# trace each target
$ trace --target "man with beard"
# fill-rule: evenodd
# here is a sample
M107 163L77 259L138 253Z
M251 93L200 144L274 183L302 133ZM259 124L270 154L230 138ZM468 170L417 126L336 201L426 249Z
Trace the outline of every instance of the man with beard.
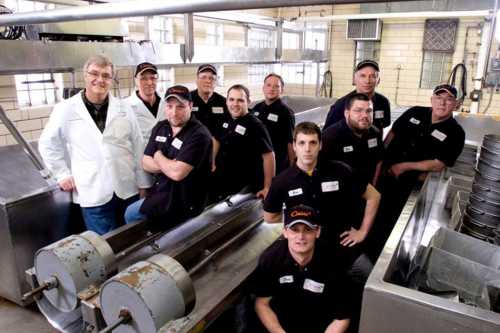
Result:
M366 181L374 185L376 184L382 161L383 153L383 144L381 139L379 130L372 126L373 104L367 95L359 93L355 93L348 97L346 103L346 108L344 112L345 118L323 131L322 136L322 148L321 153L326 159L343 161L353 168L358 174L364 177Z

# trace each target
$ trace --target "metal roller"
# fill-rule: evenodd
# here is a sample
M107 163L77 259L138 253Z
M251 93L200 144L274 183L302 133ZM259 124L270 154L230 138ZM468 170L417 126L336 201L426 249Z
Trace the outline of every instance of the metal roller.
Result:
M175 260L165 254L158 254L145 261L136 263L104 283L101 289L100 302L103 316L107 323L118 323L112 331L118 333L130 333L134 332L149 333L155 333L169 320L187 315L195 306L195 292L188 272ZM121 324L129 322L126 326Z
M97 234L91 231L87 231L81 234L70 236L39 250L35 256L35 268L38 282L40 286L37 290L33 290L30 294L41 292L54 307L63 312L69 312L77 308L79 304L78 293L91 285L98 286L105 281L112 268L114 261L114 254L109 244Z

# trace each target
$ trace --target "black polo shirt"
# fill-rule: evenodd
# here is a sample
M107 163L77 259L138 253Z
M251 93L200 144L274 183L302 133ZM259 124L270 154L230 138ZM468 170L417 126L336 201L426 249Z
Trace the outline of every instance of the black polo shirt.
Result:
M159 95L155 92L155 101L152 106L149 103L142 99L142 98L139 93L139 91L136 91L136 93L137 97L141 100L146 107L156 119L158 113L158 109L160 104L161 99Z
M416 106L409 109L400 116L394 123L392 127L394 137L386 149L384 164L388 166L402 162L412 162L437 159L441 161L446 165L452 167L463 149L465 138L465 133L461 126L451 117L444 121L432 124L432 109L429 107Z
M253 291L257 297L271 297L270 306L276 314L281 325L287 333L324 333L329 324L335 319L340 320L349 318L351 313L350 297L352 299L351 287L349 282L344 275L341 266L330 253L317 246L310 262L304 267L300 267L289 253L287 240L280 238L261 254L257 268L252 276Z
M216 170L215 174L217 181L216 187L219 195L224 196L238 192L245 187L249 186L251 191L257 191L263 188L263 165L262 154L273 151L271 140L265 126L252 114L249 113L239 118L234 119L230 116L226 116L225 120L221 125L220 136L216 137L220 144L219 151L216 158Z
M352 227L358 228L361 222L362 213L359 208L363 203L362 196L366 190L367 182L361 177L357 176L349 166L343 162L320 159L311 176L303 171L295 165L273 178L270 189L264 203L264 211L272 213L281 213L283 207L292 207L302 204L310 206L318 210L323 228L321 237L331 241L332 245L339 243L341 233L348 230Z
M293 143L293 132L295 125L295 116L292 110L279 99L268 105L264 101L254 106L252 112L266 127L271 138L275 154L276 162L276 172L277 174L289 166L288 149L288 144Z
M82 99L91 117L94 121L98 129L103 133L106 124L107 114L109 103L109 99L108 95L102 104L97 104L90 102L87 98L85 94L85 88L81 93Z
M374 110L373 115L373 126L377 127L380 132L380 136L382 137L384 128L390 125L391 121L390 103L386 97L382 95L375 92L374 96L372 97L372 101ZM337 100L332 106L328 114L323 128L325 129L329 127L339 121L345 119L344 113L346 105L347 99L356 92L355 90Z
M372 126L365 132L360 137L356 135L348 125L346 119L343 119L323 131L322 136L322 146L321 153L324 158L331 160L338 160L344 162L350 166L360 175L364 177L367 182L372 182L375 173L376 165L383 159L383 143L378 129Z
M206 127L193 117L191 118L176 136L172 136L172 129L167 120L159 122L152 130L152 134L145 149L145 155L153 157L156 151L160 150L167 158L181 161L193 166L193 170L181 181L174 181L162 173L156 175L156 181L150 193L139 210L155 221L161 219L162 226L165 222L171 226L199 214L204 208L207 199L208 187L208 180L211 168L212 146L211 136Z
M196 90L192 91L191 94L193 105L192 111L198 120L208 128L212 136L216 137L220 135L220 129L225 118L229 114L227 108L226 102L226 98L214 91L207 103L199 96L197 88Z

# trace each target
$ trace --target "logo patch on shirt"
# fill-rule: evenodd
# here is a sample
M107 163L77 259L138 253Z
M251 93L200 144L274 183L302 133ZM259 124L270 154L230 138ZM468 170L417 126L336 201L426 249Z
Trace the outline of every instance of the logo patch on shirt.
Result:
M238 125L237 125L235 129L235 132L241 135L244 135L246 131L246 128L244 126Z
M254 116L259 116L260 112L256 111L255 113L254 111Z
M310 279L305 279L303 287L303 289L308 290L314 293L323 293L325 285L323 284L325 283L320 283Z
M420 123L420 120L416 119L412 117L409 121L414 124L417 125L421 124Z
M377 139L378 138L371 138L373 139L369 139L368 142L368 147L371 148L377 147L378 144Z
M303 194L303 192L302 188L296 188L298 189L294 189L289 191L288 192L289 197L297 196Z
M167 138L164 136L156 136L155 141L160 142L164 142L162 143L166 142Z
M354 150L353 147L354 146L345 146L344 145L343 150L344 153L351 152Z
M199 110L199 107L192 107L192 111L195 112Z
M280 277L279 281L281 283L279 284L292 283L294 282L293 276L291 275L287 275Z
M173 140L171 145L175 148L179 150L182 146L183 142L180 139L176 138Z
M430 134L434 137L441 141L441 142L445 140L447 136L447 135L436 129Z
M271 113L269 114L268 115L267 119L271 121L276 122L278 121L278 115Z
M327 182L322 182L321 184L322 192L329 192L338 191L339 189L339 182L337 181L329 181Z
M374 118L376 119L380 119L384 118L384 111L382 110L378 110L374 112Z
M223 108L221 107L212 107L212 113L217 114L222 114L223 112Z
M230 125L226 122L225 121L222 125L223 128L227 129L229 126Z

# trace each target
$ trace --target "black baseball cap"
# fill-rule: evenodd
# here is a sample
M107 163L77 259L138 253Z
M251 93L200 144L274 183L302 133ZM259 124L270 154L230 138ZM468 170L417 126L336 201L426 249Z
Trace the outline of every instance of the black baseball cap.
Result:
M172 97L177 99L181 102L192 101L192 98L188 88L184 86L180 85L176 85L169 88L167 90L165 94L165 100L166 100Z
M433 91L433 94L436 95L441 94L439 93L445 92L454 97L455 98L457 98L457 89L454 87L448 84L443 84L436 86Z
M136 77L146 71L151 71L155 73L156 74L158 74L158 70L156 66L148 62L144 62L137 65L135 72L134 77Z
M376 61L367 59L368 60L363 60L358 63L356 67L356 71L358 71L363 68L369 66L373 67L378 73L380 71L379 66L377 62Z
M200 72L210 71L215 75L217 75L217 70L213 65L209 64L203 64L199 66L197 70L197 74L202 73Z
M290 228L294 225L300 223L304 224L313 229L319 228L319 217L317 211L313 208L309 206L303 205L299 205L285 211L284 224L285 228Z

